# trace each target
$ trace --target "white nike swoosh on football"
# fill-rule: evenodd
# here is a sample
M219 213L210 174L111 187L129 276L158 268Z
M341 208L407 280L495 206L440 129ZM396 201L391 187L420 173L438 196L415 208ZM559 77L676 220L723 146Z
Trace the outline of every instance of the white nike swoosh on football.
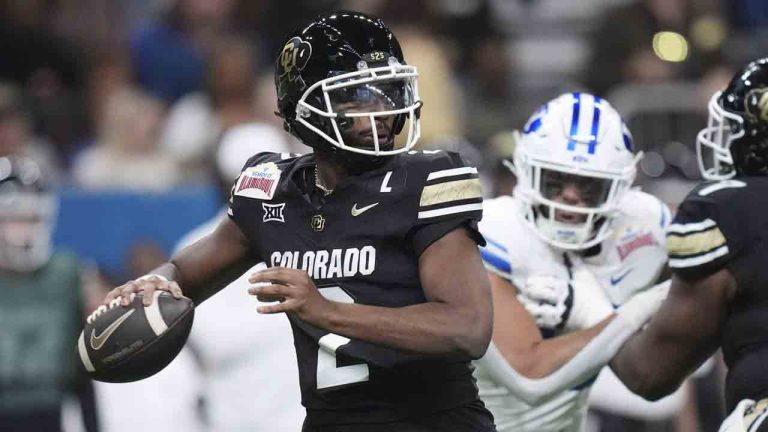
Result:
M99 350L104 344L111 335L124 321L128 319L131 314L135 311L135 309L131 309L107 327L100 335L96 336L95 333L95 329L93 329L90 337L90 341L91 347L95 350Z
M379 203L377 202L361 208L357 208L357 203L354 204L351 210L352 217L353 216L357 216L374 207L378 205Z

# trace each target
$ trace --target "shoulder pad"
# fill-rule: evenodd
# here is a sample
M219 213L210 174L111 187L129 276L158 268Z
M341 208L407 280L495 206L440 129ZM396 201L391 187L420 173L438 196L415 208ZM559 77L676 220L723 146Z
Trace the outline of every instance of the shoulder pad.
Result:
M688 195L685 200L696 200L716 202L730 197L738 193L741 189L746 187L747 183L741 180L734 179L720 181L703 183L694 188Z
M474 241L481 245L486 245L484 240L477 229L477 223L482 217L482 191L476 167L466 166L458 153L445 151L421 151L398 155L397 163L405 179L404 197L400 208L411 225L407 235L412 239L415 251L420 254L431 244L450 231L461 226L466 228Z
M737 201L747 184L739 180L728 180L724 181L704 183L693 190L681 204L673 223L669 228L667 236L667 246L670 258L669 265L672 270L684 277L703 277L715 272L727 265L748 240L742 221L734 210L740 206Z
M653 228L654 232L663 235L666 231L672 221L672 215L668 205L653 195L643 192L638 189L634 189L629 191L621 203L621 211L622 217L629 220L642 222L643 224Z
M484 201L483 218L479 225L481 234L485 237L487 245L480 250L486 269L516 284L523 278L543 266L551 265L553 251L547 243L543 241L523 219L520 201L511 196L502 196Z
M517 224L513 223L515 216L512 212L516 211L514 199L508 196L503 196L484 201L483 219L479 222L479 229L486 241L486 245L480 249L482 259L487 270L492 272L507 280L511 280L512 269L510 255L510 247L514 233Z
M289 169L300 155L289 153L283 153L261 152L248 159L231 189L227 214L234 218L241 199L244 198L268 201L274 197L280 183L287 178Z
M453 151L439 150L423 150L419 151L410 151L396 156L398 165L407 169L410 177L418 177L419 183L423 183L432 173L453 168L468 168L477 171L474 167L468 166L459 153Z
M250 167L254 167L260 164L272 162L279 165L287 165L302 155L295 153L284 153L264 152L260 152L249 158L246 162L241 171L242 172Z
M526 226L520 217L520 203L510 196L503 196L490 199L486 199L483 204L483 218L480 223L480 229L485 238L498 244L503 244L507 248L511 245L519 245L520 240L524 242L536 237L532 230Z
M417 223L425 223L458 217L470 216L479 220L482 214L482 190L478 175L477 168L466 165L457 152L441 151L434 151L410 152L404 156L404 161L407 165L408 175L407 186L411 193L415 194L418 200Z
M247 161L236 181L231 192L231 200L238 196L263 200L271 200L274 195L281 180L286 176L287 167L297 159L293 154L264 152L256 154Z

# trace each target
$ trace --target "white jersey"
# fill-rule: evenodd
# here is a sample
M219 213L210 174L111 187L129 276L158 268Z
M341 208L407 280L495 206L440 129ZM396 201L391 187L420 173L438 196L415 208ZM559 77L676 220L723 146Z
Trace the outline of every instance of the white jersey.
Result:
M523 218L522 203L513 197L505 196L485 201L483 218L479 229L488 243L481 251L486 268L520 288L530 276L552 276L568 279L570 274L580 269L587 269L596 278L613 304L620 305L635 293L655 284L667 260L665 245L665 232L671 218L670 210L657 198L636 189L627 193L613 222L613 234L601 243L593 255L587 256L554 248L544 241ZM529 406L479 368L475 371L481 397L494 416L499 431L529 431L546 432L579 431L585 418L590 382L557 395L538 406Z

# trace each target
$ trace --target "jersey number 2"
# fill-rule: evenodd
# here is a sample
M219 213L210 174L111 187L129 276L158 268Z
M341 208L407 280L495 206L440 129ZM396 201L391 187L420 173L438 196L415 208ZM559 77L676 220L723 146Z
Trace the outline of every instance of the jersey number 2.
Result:
M323 389L343 385L368 381L369 377L369 369L366 363L337 367L337 362L336 351L341 347L349 343L351 339L335 334L330 333L321 337L318 342L319 344L317 362L317 369L316 380L318 389ZM354 303L354 299L342 289L336 285L331 287L319 288L320 293L326 298L330 300L342 303Z

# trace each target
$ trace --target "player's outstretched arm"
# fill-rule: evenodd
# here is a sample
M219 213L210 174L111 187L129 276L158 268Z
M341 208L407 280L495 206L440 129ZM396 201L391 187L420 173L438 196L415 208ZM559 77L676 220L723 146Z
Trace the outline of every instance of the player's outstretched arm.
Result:
M727 313L727 306L736 291L736 282L728 269L723 269L713 274L697 281L687 281L677 276L673 277L669 295L646 329L629 339L610 364L612 369L630 390L650 400L656 400L674 391L688 375L715 352L719 345L721 329Z
M570 334L544 340L530 315L519 301L511 284L492 274L494 290L494 304L497 309L495 316L494 341L483 358L478 361L489 375L527 403L534 405L565 390L581 384L596 375L603 366L607 364L623 343L643 325L658 308L669 287L668 281L655 286L636 295L620 307L618 311L592 327Z
M510 282L489 271L494 303L494 320L493 341L494 345L512 367L520 374L528 378L541 378L551 374L568 361L607 326L614 316L610 314L596 325L585 329L565 334L552 338L544 339L535 321L517 297L519 290Z
M419 257L420 280L427 302L400 308L379 307L357 304L343 304L327 300L320 295L314 284L304 271L284 268L272 268L253 274L250 283L273 283L251 289L250 294L286 298L282 303L259 307L259 313L293 312L305 321L336 334L400 349L429 354L457 354L462 357L477 358L483 355L490 341L492 321L492 306L490 288L475 241L468 234L463 227L450 232L429 246Z
M213 232L175 254L170 261L153 270L149 275L126 283L110 291L105 298L104 305L119 297L123 305L128 305L131 293L144 292L144 303L149 304L153 298L152 293L156 290L170 291L177 299L184 295L198 304L226 286L254 264L248 252L248 242L240 229L230 218L224 218Z

